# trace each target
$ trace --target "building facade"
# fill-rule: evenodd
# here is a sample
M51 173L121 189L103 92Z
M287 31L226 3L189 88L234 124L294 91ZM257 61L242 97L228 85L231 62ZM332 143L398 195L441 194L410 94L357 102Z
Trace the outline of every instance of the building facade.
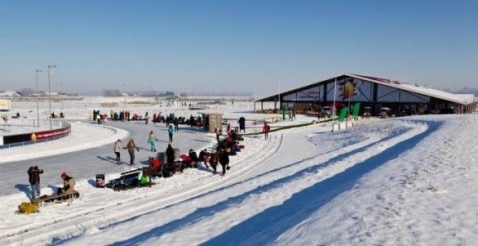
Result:
M375 77L355 74L344 74L335 77L257 100L254 106L256 111L266 111L263 107L264 102L274 102L274 107L273 112L292 109L299 113L315 114L326 106L339 108L350 107L359 101L361 105L361 114L367 111L373 115L379 115L382 108L388 108L393 115L399 116L419 114L452 113L470 113L474 111L476 106L473 94L455 94L430 88L425 86Z

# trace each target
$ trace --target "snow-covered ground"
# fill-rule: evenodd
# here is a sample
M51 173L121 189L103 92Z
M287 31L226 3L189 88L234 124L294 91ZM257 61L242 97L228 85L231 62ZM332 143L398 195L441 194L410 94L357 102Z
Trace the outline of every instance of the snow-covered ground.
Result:
M82 196L71 203L51 204L41 207L40 213L25 215L15 213L20 202L28 201L26 192L14 192L3 196L0 205L0 236L2 245L277 245L474 245L478 238L478 213L474 206L478 201L478 195L474 191L478 186L476 163L478 159L477 115L435 115L407 117L383 120L375 119L357 121L350 129L332 132L331 123L322 123L272 132L268 140L264 140L262 135L245 136L244 150L231 158L231 168L225 176L213 175L208 168L191 169L167 179L156 179L153 187L118 192L95 188L92 179L78 179L76 185ZM145 138L145 134L134 136L145 128L145 124L128 124L128 132L120 129L121 125L107 125L103 128L76 120L89 118L80 111L71 109L69 114L79 116L72 119L72 136L53 142L0 151L3 159L22 151L24 158L31 158L30 154L60 152L67 148L70 154L58 155L66 162L75 155L74 146L94 155L101 145L112 145L115 139L127 137ZM237 103L217 106L213 109L231 118L243 115L247 118L264 117L250 114L252 105ZM154 110L188 115L195 112L176 107L141 106L137 110L141 113ZM0 178L7 174L19 182L4 185L28 185L25 169L11 171L0 173ZM116 177L120 171L109 171L99 158L95 172L105 170L107 180ZM272 128L282 125L312 122L313 118L301 116L294 121L272 123ZM91 141L89 135L74 133L79 129L101 135L102 142ZM192 132L181 135L185 139L191 141L206 133ZM55 184L42 183L42 192L48 195ZM204 147L210 146L215 138L206 137L201 140ZM259 131L260 126L249 125L249 132ZM63 144L72 139L76 144ZM43 163L42 168L49 169L48 164ZM10 165L8 160L0 165Z

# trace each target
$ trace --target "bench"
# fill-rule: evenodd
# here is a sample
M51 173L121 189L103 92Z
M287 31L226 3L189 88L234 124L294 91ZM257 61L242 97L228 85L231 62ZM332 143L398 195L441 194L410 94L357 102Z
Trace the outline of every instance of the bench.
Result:
M51 195L45 195L31 200L31 203L38 205L39 207L43 205L44 203L55 202L55 201L60 202L67 201L71 202L71 200L72 200L79 197L80 196L77 190L74 192L69 194Z

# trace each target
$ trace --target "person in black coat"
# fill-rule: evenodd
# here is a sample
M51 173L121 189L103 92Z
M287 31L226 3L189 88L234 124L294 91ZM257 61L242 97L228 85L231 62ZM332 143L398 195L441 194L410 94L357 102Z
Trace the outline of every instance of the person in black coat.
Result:
M246 121L244 117L240 117L238 121L239 125L239 131L243 131L245 134L245 121Z
M29 176L29 183L31 184L32 194L31 193L31 198L34 199L41 196L40 181L40 174L44 173L43 172L43 170L38 168L38 166L31 166L28 170L27 172Z
M168 144L168 146L166 150L166 157L167 163L174 163L175 159L175 152L172 146L170 145L172 144Z
M226 173L226 169L228 168L229 160L229 155L225 149L223 148L221 148L219 154L219 163L221 164L222 168L222 175L225 175Z

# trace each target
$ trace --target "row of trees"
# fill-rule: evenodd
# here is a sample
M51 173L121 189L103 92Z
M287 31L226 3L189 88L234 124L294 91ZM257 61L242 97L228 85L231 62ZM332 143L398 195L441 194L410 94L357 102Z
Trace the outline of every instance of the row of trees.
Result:
M148 97L165 96L171 96L175 95L175 93L170 91L162 92L162 93L154 91L148 91L146 92L141 92L127 93L125 94L131 95L135 95ZM119 90L103 90L103 91L102 95L105 97L116 97L124 95L122 94L124 93Z
M30 88L22 88L18 90L15 91L20 95L28 97L29 96L33 96L37 94L40 95L44 96L48 95L48 92L43 91L39 91L37 92L34 90ZM56 94L60 95L75 96L77 96L77 93L71 93L59 92Z

